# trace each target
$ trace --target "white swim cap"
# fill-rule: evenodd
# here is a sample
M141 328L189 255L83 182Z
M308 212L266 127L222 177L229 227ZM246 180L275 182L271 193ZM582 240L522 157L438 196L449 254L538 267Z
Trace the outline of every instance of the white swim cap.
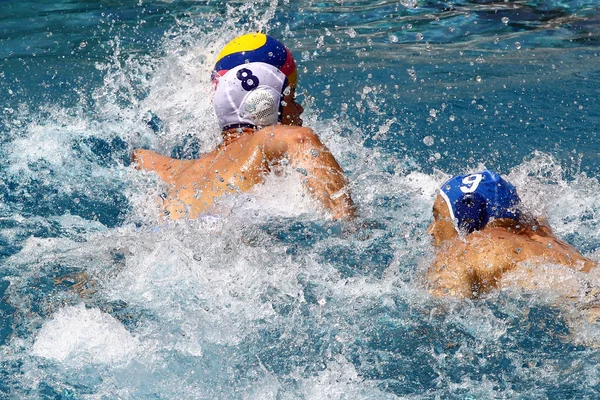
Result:
M218 79L214 100L215 109L220 125L223 130L239 127L261 127L273 125L279 120L283 92L287 84L286 76L277 68L269 64L258 62L254 62L238 66L230 70Z

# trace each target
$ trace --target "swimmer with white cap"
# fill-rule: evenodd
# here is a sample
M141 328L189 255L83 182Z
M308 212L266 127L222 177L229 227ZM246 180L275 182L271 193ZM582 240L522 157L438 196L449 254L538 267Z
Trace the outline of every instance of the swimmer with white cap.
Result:
M427 275L431 293L436 296L477 297L495 288L520 287L528 289L556 288L562 283L572 279L574 273L587 273L597 267L597 263L581 255L575 248L556 238L547 224L523 213L521 201L514 186L495 173L487 170L453 177L441 186L433 206L434 219L428 230L437 248L435 260ZM543 270L542 265L562 266L562 279L555 275L559 269L553 269L552 276ZM563 294L571 296L572 292L565 285Z
M222 195L247 191L263 180L265 174L278 164L289 163L294 170L302 174L301 179L310 195L335 219L353 217L355 210L343 171L331 153L310 128L302 127L302 106L294 101L297 79L297 68L289 49L279 41L260 32L237 37L226 45L218 56L213 74L215 111L222 129L223 141L217 148L195 160L180 160L163 156L148 150L135 150L131 158L138 168L156 172L168 185L168 193L163 202L164 213L173 219L197 217L210 209L216 199Z

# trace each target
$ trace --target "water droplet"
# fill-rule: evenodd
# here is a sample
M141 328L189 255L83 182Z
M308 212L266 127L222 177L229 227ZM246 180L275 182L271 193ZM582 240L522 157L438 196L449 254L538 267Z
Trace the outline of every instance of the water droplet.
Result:
M505 24L508 24L509 20L509 19L508 17L504 17L500 20Z
M550 243L549 242L547 247L549 248L552 248L552 244Z
M475 80L479 83L479 82L483 81L482 80L481 76L476 76Z
M426 136L425 138L424 136L423 143L427 146L432 146L434 143L434 138L431 136Z
M312 149L310 152L310 154L314 157L318 157L319 153L316 149Z
M520 42L516 42L515 41L514 46L516 49L521 49L521 45Z
M456 117L454 115L450 115L449 118L450 121L455 121Z
M419 41L423 40L424 37L422 33L417 33L416 36L416 40Z
M396 35L390 35L389 38L390 42L393 43L397 43L399 39L398 38Z
M518 253L521 253L522 249L520 247L516 249L517 254Z

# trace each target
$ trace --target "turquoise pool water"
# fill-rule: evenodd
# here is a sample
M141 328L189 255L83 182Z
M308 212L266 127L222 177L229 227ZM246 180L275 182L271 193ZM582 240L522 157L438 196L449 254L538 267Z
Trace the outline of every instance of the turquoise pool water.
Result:
M254 1L0 1L0 227L0 398L103 399L275 399L598 398L600 389L598 325L582 317L582 304L557 305L553 292L497 293L476 301L435 300L423 288L422 277L434 255L426 233L435 189L448 175L484 167L509 175L531 212L548 217L557 234L593 259L600 260L600 138L600 61L600 16L596 1ZM210 99L210 74L216 53L231 37L260 29L282 39L292 50L298 63L305 124L316 130L348 173L353 196L360 209L359 228L326 220L305 197L299 183L283 171L252 193L223 199L214 217L161 225L153 198L161 189L158 179L129 167L129 151L140 146L183 158L193 157L219 143L219 134ZM149 110L161 118L165 128L156 134L143 123ZM596 275L580 278L593 287L599 284Z

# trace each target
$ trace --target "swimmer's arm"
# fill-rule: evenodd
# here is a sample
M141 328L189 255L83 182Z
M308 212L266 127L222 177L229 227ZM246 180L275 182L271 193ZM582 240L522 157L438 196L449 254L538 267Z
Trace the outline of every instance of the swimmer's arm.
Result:
M132 152L131 160L137 170L142 169L154 172L159 175L159 177L167 183L170 184L175 180L180 172L185 166L194 161L190 160L180 160L169 157L163 156L153 151L141 149L137 149Z
M272 160L287 156L292 167L302 175L301 179L311 195L330 212L335 219L352 218L356 212L347 183L346 177L342 169L329 150L320 140L316 134L309 128L289 127L277 135L279 140L275 140L267 135L265 139L265 154Z

